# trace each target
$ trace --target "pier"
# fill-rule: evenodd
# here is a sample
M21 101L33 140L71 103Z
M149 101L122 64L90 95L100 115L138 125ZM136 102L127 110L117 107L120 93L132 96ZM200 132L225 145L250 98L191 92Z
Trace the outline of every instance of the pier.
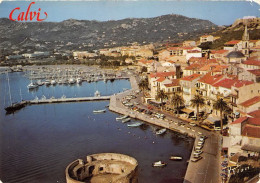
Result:
M40 104L55 103L59 103L76 102L84 102L91 101L106 100L110 100L110 97L112 96L100 96L96 97L87 97L71 98L59 98L55 99L57 98L45 99L41 99L35 100L37 99L26 101L26 103L30 105L31 104Z

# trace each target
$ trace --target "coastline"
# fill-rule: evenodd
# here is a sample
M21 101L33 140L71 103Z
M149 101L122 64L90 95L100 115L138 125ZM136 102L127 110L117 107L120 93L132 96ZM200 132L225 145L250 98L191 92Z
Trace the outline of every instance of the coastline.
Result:
M205 143L203 150L204 150L204 161L200 161L195 163L189 160L186 172L183 183L195 183L210 182L214 180L220 182L221 182L219 174L219 168L218 164L219 160L219 149L220 143L218 135L214 134L201 128L198 134L198 131L193 131L183 126L179 126L174 122L177 118L168 116L164 119L159 119L151 118L144 114L139 113L136 111L131 111L122 104L120 101L128 95L139 89L136 78L134 76L130 76L130 81L132 89L126 91L121 93L115 94L110 98L109 110L123 115L127 115L131 117L131 118L135 118L146 122L155 125L174 131L187 135L192 138L194 138L194 143L190 158L191 159L195 146L198 141L199 134L200 133L207 136L208 138ZM178 121L184 121L179 119ZM205 170L206 172L202 171Z

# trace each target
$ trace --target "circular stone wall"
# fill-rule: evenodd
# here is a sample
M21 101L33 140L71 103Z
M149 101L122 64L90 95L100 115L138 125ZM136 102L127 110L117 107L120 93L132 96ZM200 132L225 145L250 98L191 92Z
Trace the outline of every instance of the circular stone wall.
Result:
M137 183L137 170L138 164L137 160L129 156L121 154L111 153L102 153L100 154L96 154L90 155L86 157L86 163L81 159L76 160L69 164L66 169L65 173L66 175L66 179L67 183L80 183L84 182L95 183Z

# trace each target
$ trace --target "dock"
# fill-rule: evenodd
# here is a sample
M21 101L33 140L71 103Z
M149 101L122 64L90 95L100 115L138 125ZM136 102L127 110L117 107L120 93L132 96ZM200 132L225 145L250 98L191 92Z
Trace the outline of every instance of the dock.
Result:
M35 100L37 99L31 100L25 102L30 105L31 104L41 104L56 103L60 103L77 102L82 102L93 101L106 100L110 100L111 96L100 96L96 97L87 97L71 98L59 98L41 99Z

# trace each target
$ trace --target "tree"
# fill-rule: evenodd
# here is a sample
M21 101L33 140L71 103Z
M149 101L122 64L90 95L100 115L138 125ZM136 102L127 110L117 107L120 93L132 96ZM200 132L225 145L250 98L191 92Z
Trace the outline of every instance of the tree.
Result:
M223 127L223 112L228 111L229 111L229 107L227 103L222 99L224 98L222 98L218 99L215 103L214 101L213 107L214 109L220 111L220 115L221 127L221 133L222 135Z
M160 101L161 103L162 104L163 101L163 100L167 98L167 96L163 90L159 90L157 94L156 99L160 99ZM162 105L161 104L161 110L162 109Z
M198 120L199 114L199 108L204 106L205 104L205 99L200 95L195 95L193 99L191 99L191 105L192 107L196 107L196 112L197 110L196 115L196 120Z
M177 115L179 115L179 113L180 107L184 105L184 101L183 97L177 94L174 94L172 98L171 97L171 101L170 101L173 106L174 106L177 111Z
M144 91L148 89L148 78L144 78L146 79L142 79L139 83L138 85L141 90L143 91L143 95L144 95Z

